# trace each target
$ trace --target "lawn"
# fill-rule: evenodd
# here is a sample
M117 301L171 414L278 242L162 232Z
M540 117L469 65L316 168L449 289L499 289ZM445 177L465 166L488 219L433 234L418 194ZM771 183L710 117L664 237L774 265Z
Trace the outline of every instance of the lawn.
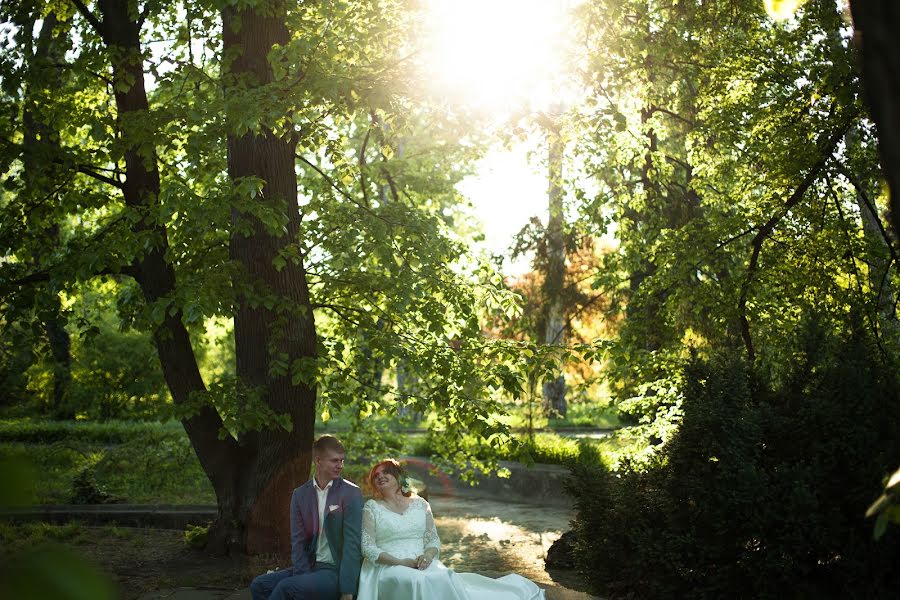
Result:
M215 495L179 422L135 422L127 421L100 423L43 421L24 419L0 420L0 457L29 465L34 483L35 501L40 504L119 502L142 504L214 504ZM338 425L350 425L349 421L333 420L328 422L327 431L337 431L344 441L351 459L346 470L347 477L358 481L367 470L368 464L354 464L353 457L377 458L388 455L432 455L436 449L430 434L389 430L387 421L365 431L343 431ZM575 439L547 430L529 436L523 433L516 434L526 443L517 449L501 449L497 458L511 460L529 460L564 465L577 460L599 460L609 463L623 447L623 442L614 435L603 439ZM476 454L488 447L480 440L471 436L466 442Z

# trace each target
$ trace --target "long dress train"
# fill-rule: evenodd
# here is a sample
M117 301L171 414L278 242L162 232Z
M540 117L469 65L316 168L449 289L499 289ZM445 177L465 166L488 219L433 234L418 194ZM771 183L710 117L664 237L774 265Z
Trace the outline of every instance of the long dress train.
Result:
M363 508L362 549L364 559L360 577L357 600L543 600L544 592L533 582L517 574L512 574L496 579L472 573L457 573L447 567L437 558L423 571L404 566L378 564L377 559L384 551L399 559L416 559L428 548L441 549L430 506L426 500L414 496L409 506L401 515L375 500L368 500Z

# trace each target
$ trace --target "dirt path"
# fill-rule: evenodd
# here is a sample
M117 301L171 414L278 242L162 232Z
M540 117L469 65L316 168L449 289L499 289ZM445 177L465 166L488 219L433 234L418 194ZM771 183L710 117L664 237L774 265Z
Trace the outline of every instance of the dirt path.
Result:
M572 516L570 511L561 508L455 497L434 497L430 500L442 545L441 557L445 564L459 572L476 572L493 578L512 572L516 572L537 582L549 584L554 582L544 569L544 558L549 547L565 531Z

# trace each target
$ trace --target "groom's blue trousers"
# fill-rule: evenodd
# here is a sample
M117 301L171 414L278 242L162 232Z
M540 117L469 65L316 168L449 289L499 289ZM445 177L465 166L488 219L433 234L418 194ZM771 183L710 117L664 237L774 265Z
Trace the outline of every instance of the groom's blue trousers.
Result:
M292 569L281 570L261 575L255 578L250 585L252 600L337 600L339 593L338 570L332 565L323 564L318 566L311 571L294 576Z

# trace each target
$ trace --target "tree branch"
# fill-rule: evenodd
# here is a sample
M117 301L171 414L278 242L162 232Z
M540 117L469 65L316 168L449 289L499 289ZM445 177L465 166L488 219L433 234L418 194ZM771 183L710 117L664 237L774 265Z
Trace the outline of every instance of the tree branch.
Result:
M112 186L118 189L122 190L124 186L120 181L98 173L91 167L87 165L81 164L77 166L77 171L87 175L101 182Z
M750 287L758 269L759 259L765 240L769 237L776 226L802 199L807 191L817 179L820 173L832 156L838 144L844 137L851 122L850 118L838 132L833 134L823 146L823 151L819 160L809 171L804 179L785 203L778 215L774 215L757 228L757 233L751 241L752 251L745 278L742 283L738 307L741 334L751 363L755 361L756 356L747 316L747 303Z
M297 152L296 157L315 171L337 192L343 197L372 216L390 225L397 225L381 216L355 198L351 194L341 187L327 174L319 167Z
M353 203L358 205L358 201L348 192L341 187L317 165L313 163L297 152L296 157L314 170L337 192L346 199Z
M98 35L102 38L104 37L105 28L101 22L87 7L81 0L71 0L79 12L89 23Z
M19 291L22 288L34 284L49 282L53 268L49 268L34 272L15 280L3 284L0 288L0 297ZM119 269L102 269L92 274L91 277L112 276L128 276L134 278L136 275L136 270L130 264Z
M696 128L696 124L694 121L684 117L672 111L662 107L654 105L651 105L650 110L651 114L656 112L660 112L668 115L678 120L679 120L693 128Z
M399 203L399 195L397 186L387 166L387 158L382 151L380 151L381 163L381 171L388 183L391 191L391 195L395 203ZM374 109L370 113L370 117L373 123L377 127L376 134L379 143L383 148L386 144L384 133L384 126L381 120L378 116Z
M878 216L878 211L866 192L863 186L844 163L839 163L838 168L839 172L850 182L873 216L878 227L881 235L893 261L897 261L897 255L892 242L881 220Z
M360 177L360 185L362 192L364 201L366 206L370 208L371 204L368 194L367 183L365 171L367 165L365 153L366 153L367 147L372 129L370 127L366 132L359 153Z
M841 205L840 200L835 192L830 178L826 176L829 192L837 211L842 231L844 235L846 243L848 256L852 271L857 283L857 290L861 304L865 307L865 294L863 290L860 274L856 264L856 259L851 238ZM875 339L876 343L883 358L886 358L887 354L883 346L877 321L877 317L869 313L869 311L864 311Z

